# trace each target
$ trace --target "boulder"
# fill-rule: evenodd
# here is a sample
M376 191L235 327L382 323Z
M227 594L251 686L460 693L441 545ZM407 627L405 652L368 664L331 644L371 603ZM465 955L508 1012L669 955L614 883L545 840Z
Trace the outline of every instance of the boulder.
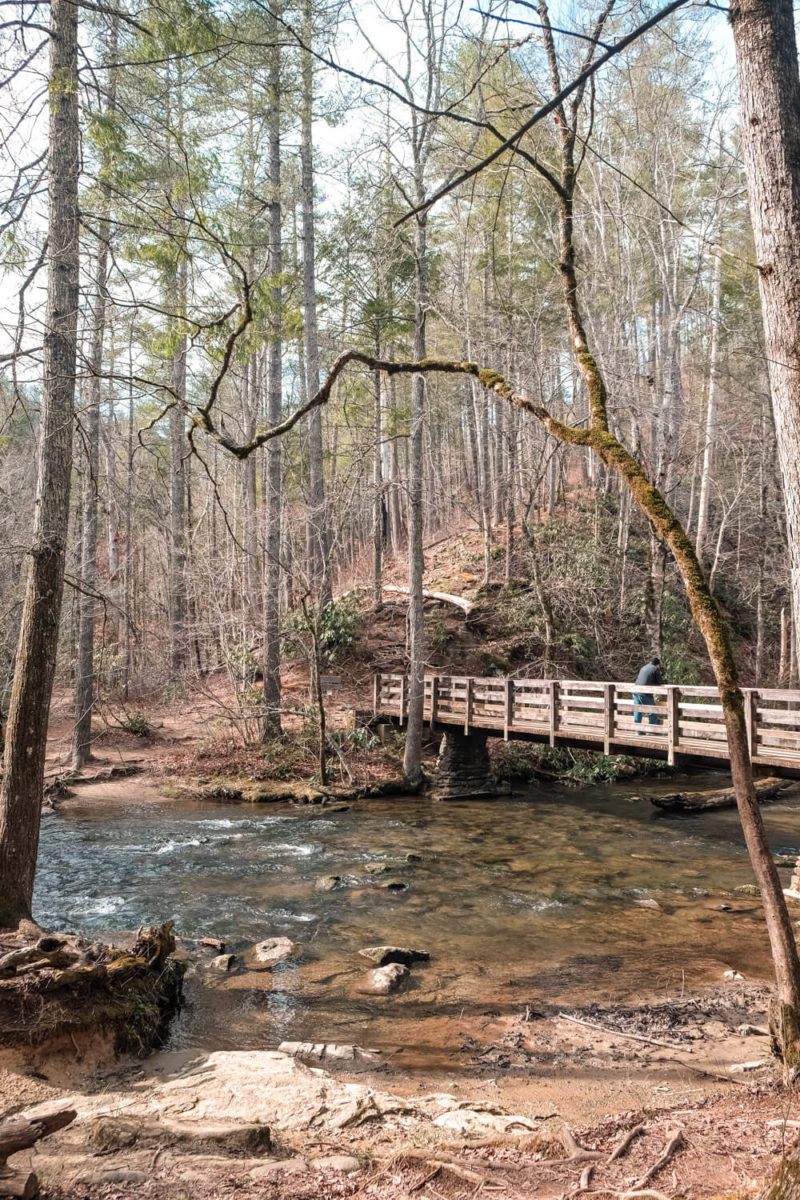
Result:
M315 1170L326 1170L344 1173L351 1173L359 1170L361 1165L358 1159L349 1155L336 1154L317 1158L312 1160L310 1166Z
M391 869L388 864L381 862L372 862L365 864L364 869L365 873L372 875L381 875L389 873Z
M326 875L317 878L314 885L315 891L324 892L330 892L337 888L341 881L341 876L335 875Z
M408 967L398 963L391 963L385 966L371 970L358 988L359 993L371 995L386 995L396 992L402 987L409 977Z
M392 963L397 963L409 967L416 963L429 962L430 956L428 952L417 949L386 945L377 945L362 949L358 952L360 956L368 959L378 967L383 967Z
M217 956L208 961L204 965L208 971L225 974L233 970L238 964L237 957L233 954L224 953Z
M270 970L275 966L293 957L296 951L295 944L289 939L285 937L276 937L266 939L253 946L245 955L245 963L250 970Z

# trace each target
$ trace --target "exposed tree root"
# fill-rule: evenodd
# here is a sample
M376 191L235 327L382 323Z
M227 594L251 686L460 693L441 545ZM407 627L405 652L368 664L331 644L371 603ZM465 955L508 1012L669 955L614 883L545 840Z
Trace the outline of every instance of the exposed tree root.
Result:
M679 1130L674 1133L661 1156L634 1185L633 1193L626 1193L629 1198L634 1192L640 1192L672 1158L677 1150L684 1144L683 1132Z
M612 1163L623 1156L631 1144L644 1130L644 1124L639 1124L624 1134L613 1148L607 1160L608 1164Z

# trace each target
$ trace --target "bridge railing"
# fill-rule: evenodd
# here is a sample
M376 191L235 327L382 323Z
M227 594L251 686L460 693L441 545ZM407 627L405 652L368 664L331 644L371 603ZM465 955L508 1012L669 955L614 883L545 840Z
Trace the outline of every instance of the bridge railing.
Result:
M547 738L553 746L561 739L583 742L606 750L634 745L666 757L672 763L680 753L720 760L728 757L727 735L718 691L715 687L668 685L659 687L617 682L427 675L424 684L424 718L431 723L494 730L506 738L518 734ZM781 689L743 689L751 756L756 763L800 767L800 691ZM398 716L402 723L407 717L409 688L406 676L385 674L374 676L374 711ZM634 696L652 697L652 704L637 703Z

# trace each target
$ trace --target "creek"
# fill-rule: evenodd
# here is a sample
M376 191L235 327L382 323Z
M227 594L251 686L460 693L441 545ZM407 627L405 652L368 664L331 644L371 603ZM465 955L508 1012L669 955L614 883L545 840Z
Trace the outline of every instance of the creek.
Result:
M758 900L734 892L753 880L735 810L669 818L633 794L680 789L676 778L573 789L546 787L487 802L445 803L407 796L359 802L347 810L171 801L74 800L43 821L34 913L45 927L103 933L173 919L182 938L219 937L234 952L269 936L286 935L298 945L298 958L271 971L212 979L200 969L188 981L186 1007L170 1033L173 1046L232 1049L274 1047L283 1039L358 1043L408 1055L412 1043L420 1063L451 1054L460 1034L489 1016L518 1011L527 1004L577 1005L595 1000L635 1002L721 981L724 969L735 968L749 978L769 976L768 943ZM358 949L383 942L428 950L431 964L413 970L410 989L390 999L359 996L356 989L369 964L357 956ZM800 788L793 788L764 810L771 847L781 855L800 853ZM319 876L341 876L334 891L316 890ZM719 777L692 777L692 789L719 786ZM791 870L781 867L785 886Z

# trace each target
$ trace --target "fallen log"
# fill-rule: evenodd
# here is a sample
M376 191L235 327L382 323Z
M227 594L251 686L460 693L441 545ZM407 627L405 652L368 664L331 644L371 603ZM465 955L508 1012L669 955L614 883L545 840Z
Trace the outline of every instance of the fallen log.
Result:
M432 599L459 607L467 616L475 609L475 602L460 596L427 589L423 589L423 598ZM409 595L409 588L395 585L384 585L382 591L401 594L407 596Z
M30 1148L39 1140L65 1127L75 1119L77 1112L71 1109L62 1109L30 1118L18 1113L0 1122L0 1197L12 1197L16 1200L30 1200L38 1193L38 1179L32 1171L10 1168L6 1161L11 1155Z
M665 811L697 812L736 807L736 799L733 787L708 791L684 792L649 796L650 802L655 806ZM783 790L791 786L792 781L771 777L763 780L756 780L754 784L757 798L760 803L774 798Z

